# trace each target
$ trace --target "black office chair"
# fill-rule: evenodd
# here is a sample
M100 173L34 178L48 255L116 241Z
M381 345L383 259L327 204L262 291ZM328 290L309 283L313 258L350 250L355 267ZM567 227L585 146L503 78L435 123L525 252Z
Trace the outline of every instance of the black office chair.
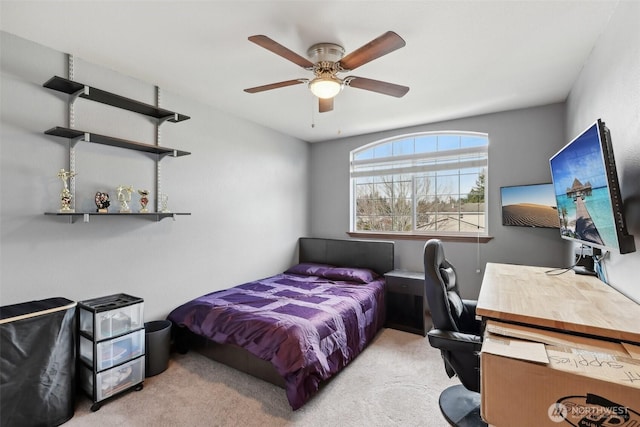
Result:
M440 349L447 374L451 377L457 375L462 384L449 387L441 393L439 400L440 408L445 418L451 425L460 427L473 426L486 426L480 415L480 379L479 354L482 345L481 324L475 317L476 301L461 299L456 281L456 273L454 267L446 260L442 241L433 238L424 245L424 260L426 293L434 327L427 335L432 347Z

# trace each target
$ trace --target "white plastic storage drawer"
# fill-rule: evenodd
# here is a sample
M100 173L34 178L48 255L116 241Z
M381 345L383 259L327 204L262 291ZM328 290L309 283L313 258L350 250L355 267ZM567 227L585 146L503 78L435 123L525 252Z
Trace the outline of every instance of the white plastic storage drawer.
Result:
M100 371L111 367L140 356L145 353L145 330L142 329L135 332L113 339L101 342L96 345L97 353L96 369ZM80 358L91 366L93 366L94 358L94 352L93 341L81 335L80 340Z
M96 402L100 401L116 394L142 382L144 378L145 357L143 356L136 359L111 369L96 374ZM81 364L82 367L80 372L82 387L87 394L92 395L93 391L93 377L92 370Z
M139 298L134 297L124 294L118 294L107 297L87 301L83 301L78 304L80 308L80 331L88 334L98 341L127 333L134 330L143 328L143 300ZM94 321L96 330L94 332Z

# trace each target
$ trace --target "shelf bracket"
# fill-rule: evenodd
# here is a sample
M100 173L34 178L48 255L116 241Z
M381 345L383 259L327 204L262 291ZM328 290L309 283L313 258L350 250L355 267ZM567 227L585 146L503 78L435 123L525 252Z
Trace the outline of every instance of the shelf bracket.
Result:
M85 132L83 136L79 136L74 138L69 138L69 142L70 146L71 149L75 148L76 144L80 141L84 140L88 142L90 142L90 133L86 132ZM75 170L75 167L72 169Z
M173 113L175 114L159 118L158 121L158 127L167 121L171 120L178 121L178 115L177 113Z
M85 223L89 223L89 219L90 217L88 213L84 213L86 214L83 214L83 222Z
M158 160L161 160L167 156L177 157L176 152L176 150L172 151L174 152L168 153L170 152L159 153L158 156Z
M74 104L77 99L82 95L88 96L89 94L90 87L84 84L83 88L71 94L70 96L69 103Z

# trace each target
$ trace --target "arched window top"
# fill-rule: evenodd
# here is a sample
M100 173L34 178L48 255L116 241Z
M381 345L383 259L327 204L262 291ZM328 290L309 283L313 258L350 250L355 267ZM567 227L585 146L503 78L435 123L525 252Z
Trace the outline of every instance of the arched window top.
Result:
M484 133L460 131L441 131L437 132L425 132L394 137L376 141L356 149L351 152L352 160L377 159L426 153L431 153L436 151L462 150L471 148L484 147L488 147L488 135Z

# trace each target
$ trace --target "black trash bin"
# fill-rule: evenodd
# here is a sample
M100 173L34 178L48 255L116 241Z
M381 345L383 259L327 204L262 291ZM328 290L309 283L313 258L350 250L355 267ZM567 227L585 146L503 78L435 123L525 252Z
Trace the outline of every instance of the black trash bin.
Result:
M167 369L169 360L170 350L171 321L167 320L162 320L158 321L153 321L145 323L145 378L156 375Z

